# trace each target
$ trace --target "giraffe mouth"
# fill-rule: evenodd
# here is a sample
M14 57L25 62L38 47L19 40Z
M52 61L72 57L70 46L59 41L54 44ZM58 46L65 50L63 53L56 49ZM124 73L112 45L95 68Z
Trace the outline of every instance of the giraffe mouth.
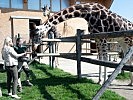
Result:
M45 13L42 14L46 17L47 14Z

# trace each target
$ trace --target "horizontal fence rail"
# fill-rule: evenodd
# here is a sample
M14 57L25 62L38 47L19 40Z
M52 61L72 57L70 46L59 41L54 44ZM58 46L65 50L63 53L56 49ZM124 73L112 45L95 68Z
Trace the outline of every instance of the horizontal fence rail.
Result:
M76 53L37 53L37 56L40 57L54 56L56 57L69 56L76 56ZM97 56L99 54L97 53L81 53L82 56L85 56L83 55L88 56L89 55L93 56ZM111 52L107 54L111 55L117 55L119 53L115 52Z
M76 36L66 37L59 38L53 39L42 39L42 42L75 42L76 44L76 53L59 53L53 52L53 55L50 51L49 53L51 54L37 54L37 56L47 56L54 57L52 56L59 57L60 57L68 59L77 60L77 72L78 78L81 78L81 61L84 62L93 64L108 67L115 68L114 72L111 75L103 85L97 93L93 99L94 100L98 100L105 90L110 83L114 80L121 70L125 70L133 72L133 67L132 65L128 65L125 63L129 60L133 53L133 47L127 52L126 56L122 59L120 63L113 62L107 61L103 61L95 59L88 58L86 57L81 56L84 55L94 55L90 53L82 53L82 42L90 43L94 43L95 42L88 39L94 39L111 38L128 37L132 37L133 35L133 30L123 31L107 32L95 33L89 34L85 34L84 36L84 31L79 29L77 29L77 34ZM111 44L112 44L112 42L108 43ZM119 53L114 53L117 54ZM86 40L87 39L89 40Z
M37 56L40 57L53 56L57 57L68 56L76 56L76 53L37 53ZM98 54L86 53L82 53L82 55L96 55Z
M67 38L61 39L63 38L59 38L55 39L57 38L53 39L49 39L45 38L40 41L45 42L76 42L76 39L75 38L71 39L70 39L66 37ZM81 42L90 43L95 43L95 41L89 40L81 40Z
M133 36L133 30L130 30L126 31L121 31L109 32L105 32L95 33L89 34L81 35L81 39L86 39L99 38L104 38L102 37L107 38L113 38L124 37L128 37ZM62 39L63 42L63 38L65 40L66 39L75 39L76 41L76 36L70 36L72 37L68 37L56 38L58 39ZM66 40L66 41L67 41L68 40Z
M81 38L84 39L97 38L104 38L102 37L107 38L113 38L124 37L128 37L133 36L133 30L129 30L127 31L122 31L108 32L94 33L93 34L81 35Z
M83 32L81 32L81 42L90 43L95 43L95 41L93 40L84 40L84 39L99 38L104 38L102 37L109 38L113 38L122 37L133 36L133 30L130 30L126 31L122 31L110 32L106 32L96 33L90 34L82 35ZM76 38L78 36L72 36L70 37L65 37L53 39L42 39L42 42L76 42L77 41ZM110 44L114 43L115 44L118 42L107 42Z
M63 38L55 39L50 39L44 38L46 39L42 39L42 42L76 42L76 39L72 38L74 39L66 38L61 39Z
M119 64L119 63L114 62L116 63L109 61L103 61L89 58L81 57L81 61L84 62L93 64L98 65L99 65L112 68L116 68ZM133 65L131 65L125 64L123 68L121 69L124 70L133 72ZM69 56L69 57L64 55L62 56L60 56L60 57L68 59L77 60L76 56L72 55L74 56Z

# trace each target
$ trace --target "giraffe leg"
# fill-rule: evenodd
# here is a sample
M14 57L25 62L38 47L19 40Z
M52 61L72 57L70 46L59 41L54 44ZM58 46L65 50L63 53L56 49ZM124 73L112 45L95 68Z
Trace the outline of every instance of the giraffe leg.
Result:
M133 80L133 72L130 72L130 84L129 82L128 86L132 86Z
M128 51L129 47L126 43L122 42L118 42L118 44L122 47L122 51L123 51L125 57L126 52ZM132 86L133 82L133 72L130 72L130 83L127 85ZM131 58L127 63L131 65L132 63L133 57L131 57Z
M107 79L107 69L104 65L104 83ZM104 61L108 61L108 56L107 52L103 55L103 59Z
M98 41L98 45L96 46L98 46L99 60L102 60L107 61L108 59L108 45L106 39L101 39L99 43ZM102 81L102 68L103 67L99 66L99 79L98 83L101 84L103 83L101 83ZM103 82L105 82L107 78L107 71L105 66L104 69L104 78Z
M56 50L55 50L57 54L58 52L59 43L58 42L55 44L56 48L55 46ZM55 62L56 60L56 65L58 68L59 64L58 57L57 56Z
M102 47L103 59L104 61L108 61L108 44L106 38L105 40L104 38ZM104 83L107 79L107 69L104 65Z
M99 65L99 77L98 84L103 84L101 83L102 79L102 66ZM99 60L100 60L100 59L99 58Z
M129 82L128 86L132 86L133 84L133 72L130 72L130 84ZM128 63L131 65L132 63L133 56Z
M99 42L97 42L98 55L98 59L101 60L102 60L102 56L100 46ZM99 65L99 77L98 84L101 84L102 78L102 66Z

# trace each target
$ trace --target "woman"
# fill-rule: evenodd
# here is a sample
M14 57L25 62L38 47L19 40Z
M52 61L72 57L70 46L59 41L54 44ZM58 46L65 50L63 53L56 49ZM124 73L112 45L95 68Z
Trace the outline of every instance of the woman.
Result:
M12 39L9 37L7 37L4 42L4 44L2 50L2 55L5 65L7 73L7 83L8 95L14 98L18 99L22 98L18 96L17 93L17 87L18 77L18 73L17 68L18 62L17 58L25 55L26 53L17 54L14 49L13 46ZM12 91L11 93L11 84L13 78L13 82Z

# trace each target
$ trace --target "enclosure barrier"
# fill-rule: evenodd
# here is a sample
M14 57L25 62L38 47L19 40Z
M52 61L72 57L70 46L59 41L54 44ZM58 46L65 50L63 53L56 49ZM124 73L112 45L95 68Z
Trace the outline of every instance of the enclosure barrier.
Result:
M67 54L63 53L65 54L58 53L60 54L52 54L54 55L50 54L46 56L53 56L61 57L69 59L77 60L77 72L78 78L81 78L81 61L85 62L99 65L104 66L110 67L112 68L116 68L111 75L105 82L96 94L93 99L94 100L98 100L101 96L105 90L110 84L117 76L121 70L133 71L133 66L129 65L126 65L126 62L129 60L133 53L133 47L130 48L126 55L121 61L120 63L116 63L104 61L96 60L89 58L82 57L80 56L84 53L81 52L81 42L87 42L87 41L83 39L92 39L92 38L94 39L99 38L99 39L104 37L107 38L113 38L124 37L128 37L133 36L133 30L126 31L114 32L109 32L97 33L93 34L81 35L83 31L78 29L77 32L77 36L67 37L60 38L56 39L50 39L52 40L48 39L42 40L44 42L48 41L57 42L76 42L76 53L74 54L69 54L69 53ZM45 56L47 55L45 54L39 54L36 56ZM91 42L90 40L89 43ZM115 67L116 66L118 67Z

